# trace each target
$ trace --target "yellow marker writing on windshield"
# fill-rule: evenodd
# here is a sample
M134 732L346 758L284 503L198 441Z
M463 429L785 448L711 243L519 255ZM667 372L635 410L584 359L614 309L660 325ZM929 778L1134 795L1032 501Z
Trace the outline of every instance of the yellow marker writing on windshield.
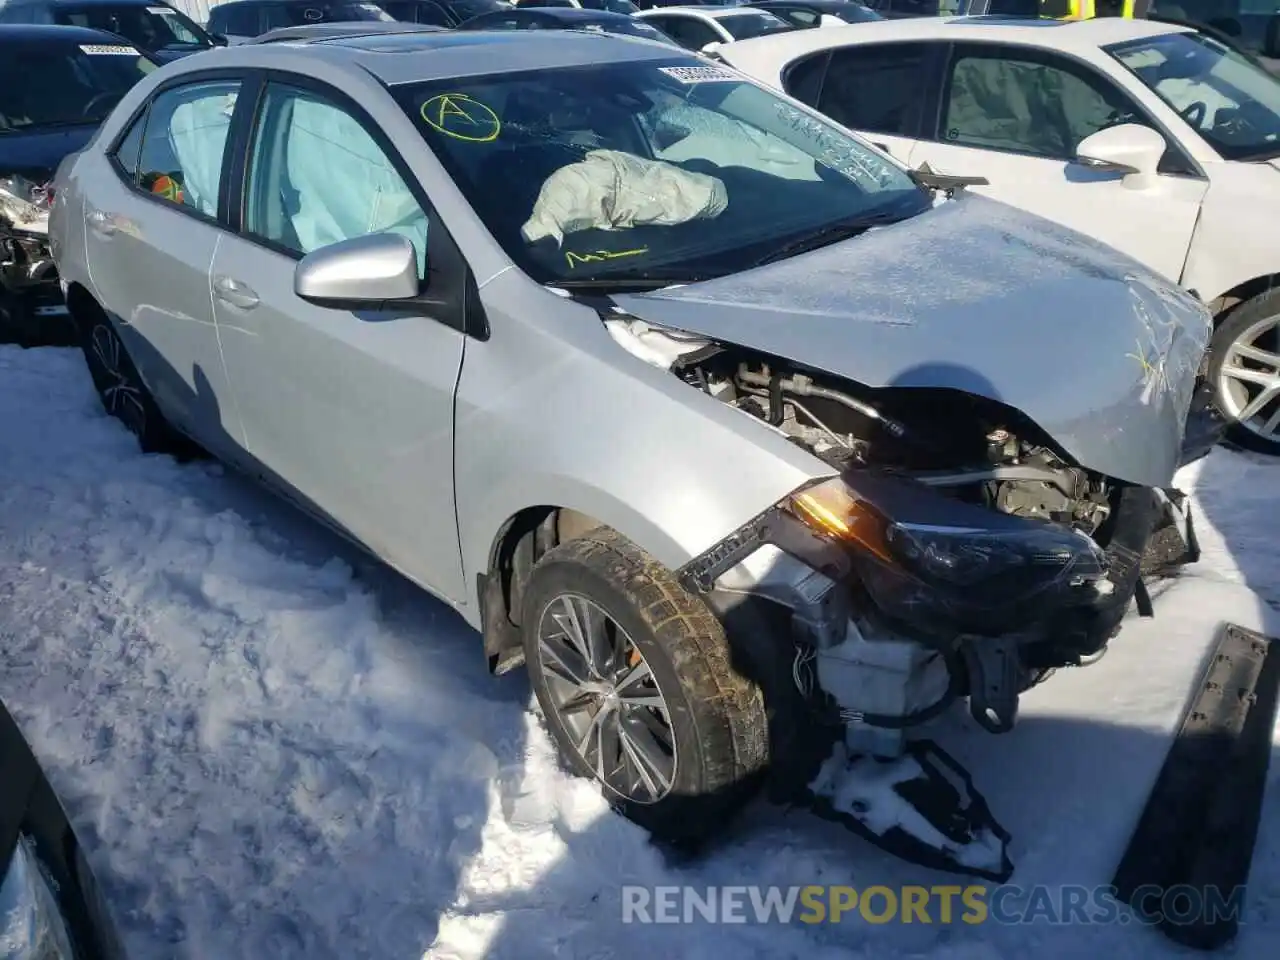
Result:
M575 268L578 264L600 262L645 254L649 251L647 247L621 251L607 251L603 250L581 253L566 251L565 257L568 267Z
M433 129L454 139L479 143L491 142L497 138L501 130L501 120L491 108L467 95L458 93L436 95L424 102L420 110L421 118Z

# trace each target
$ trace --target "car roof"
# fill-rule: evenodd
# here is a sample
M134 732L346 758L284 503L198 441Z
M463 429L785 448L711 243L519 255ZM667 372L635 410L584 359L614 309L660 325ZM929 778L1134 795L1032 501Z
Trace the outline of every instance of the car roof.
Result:
M306 60L321 60L331 66L368 73L387 86L408 83L602 64L679 59L703 62L693 55L640 38L602 32L576 31L445 30L440 32L383 34L285 41L269 44L237 44L218 50L219 66L248 69L294 69L306 74ZM207 68L209 61L190 63L200 58L192 57L169 64L170 75Z
M349 2L349 0L223 0L211 6L210 15L221 9L237 5L303 5L319 7L331 6L337 3ZM61 0L61 2L70 2L70 0ZM374 22L372 21L355 21L359 22Z
M535 14L569 22L583 22L600 23L630 21L634 19L632 16L611 11L583 8L565 7L543 7L530 6L513 8L509 11L488 11L482 16L499 16L514 13L526 15Z
M697 6L674 6L655 8L641 12L647 14L666 14L673 13L698 15L716 19L747 13L759 13L763 12L750 7L713 5L709 4Z
M864 9L871 9L867 5L856 0L748 0L747 7L765 9L776 6L797 7L815 9L843 9L851 7L860 7Z
M991 42L1014 42L1065 50L1095 48L1126 41L1189 31L1191 27L1161 23L1144 19L1096 18L1075 21L991 16L929 17L878 20L858 23L855 30L801 30L738 41L735 45L745 52L753 47L791 56L846 45L904 40L967 40Z
M96 29L70 25L0 24L0 43L20 43L61 42L121 46L134 46L130 42L115 35Z
M245 44L261 44L310 39L322 39L379 34L434 32L447 29L439 26L398 21L354 21L350 22L330 22L298 25L275 28L257 36L244 40Z

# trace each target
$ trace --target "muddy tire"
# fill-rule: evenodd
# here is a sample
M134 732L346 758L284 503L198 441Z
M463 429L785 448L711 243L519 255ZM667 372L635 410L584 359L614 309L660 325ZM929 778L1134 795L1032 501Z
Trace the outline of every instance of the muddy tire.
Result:
M1232 311L1217 328L1211 341L1207 378L1213 392L1214 403L1228 422L1226 438L1239 447L1267 455L1280 456L1280 290L1273 290L1250 299Z
M767 761L768 741L765 707L760 689L734 669L723 625L702 601L688 593L666 569L617 533L601 528L549 550L534 568L523 601L521 622L526 661L534 690L550 732L570 768L579 775L595 779L614 808L650 831L657 839L683 845L708 839L756 790Z
M139 374L118 334L105 314L98 313L81 327L81 345L95 389L106 413L119 420L135 436L143 453L164 453L187 459L195 455L195 446L168 423Z

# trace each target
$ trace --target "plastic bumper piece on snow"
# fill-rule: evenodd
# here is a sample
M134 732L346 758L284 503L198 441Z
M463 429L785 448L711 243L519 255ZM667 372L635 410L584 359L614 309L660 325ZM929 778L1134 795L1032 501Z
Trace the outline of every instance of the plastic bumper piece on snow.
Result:
M1233 624L1225 624L1198 688L1194 690L1184 718L1113 881L1119 899L1145 912L1162 898L1147 893L1186 885L1200 901L1198 912L1188 920L1160 917L1157 924L1170 939L1189 947L1213 951L1235 938L1261 815L1280 685L1280 645L1272 638Z
M906 861L944 872L974 876L1003 884L1014 871L1006 850L1011 836L992 816L985 800L975 789L970 774L953 758L930 740L910 742L904 756L886 761L864 756L850 757L839 742L810 785L805 802L814 814L841 824L878 847Z

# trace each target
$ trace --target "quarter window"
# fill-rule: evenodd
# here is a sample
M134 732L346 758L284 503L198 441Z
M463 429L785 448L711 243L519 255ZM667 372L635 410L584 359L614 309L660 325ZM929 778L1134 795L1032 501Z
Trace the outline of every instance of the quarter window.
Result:
M147 113L145 112L133 121L133 123L126 135L120 142L113 155L113 161L122 173L131 181L136 181L141 149L143 133L145 129Z
M300 255L352 238L385 232L398 233L411 240L417 253L420 276L424 276L428 217L389 158L363 125L344 109L318 94L281 85L270 85L250 161L245 227L248 234Z
M190 208L210 217L216 217L226 143L240 82L219 80L194 83L164 91L154 99L148 109L145 130L142 136L135 182L141 188L161 200ZM128 158L122 153L116 157L124 165ZM121 146L123 151L132 135Z
M833 51L819 99L818 109L847 128L861 131L910 137L916 134L925 89L927 69L927 49L924 44L905 43L874 46L854 46Z

